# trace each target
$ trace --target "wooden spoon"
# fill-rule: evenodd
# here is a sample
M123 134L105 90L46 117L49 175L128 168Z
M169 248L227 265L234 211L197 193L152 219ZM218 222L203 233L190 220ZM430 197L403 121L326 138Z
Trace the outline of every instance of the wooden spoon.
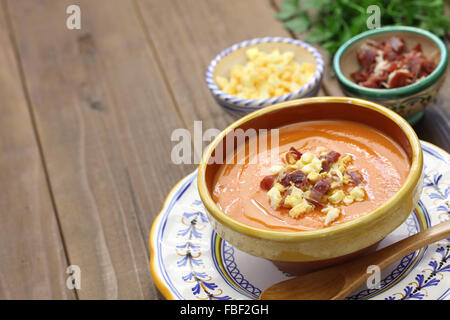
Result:
M372 265L378 266L380 270L386 267L410 253L439 240L450 237L450 221L446 221L382 249L349 262L310 273L278 283L264 290L260 296L260 300L336 300L345 298L365 283L371 274L367 273L367 268Z

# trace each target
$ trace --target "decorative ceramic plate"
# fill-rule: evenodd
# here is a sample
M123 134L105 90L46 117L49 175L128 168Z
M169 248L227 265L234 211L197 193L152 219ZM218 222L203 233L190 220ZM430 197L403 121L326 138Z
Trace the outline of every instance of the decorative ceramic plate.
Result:
M155 221L150 236L151 260L151 270L153 278L159 289L167 299L206 299L215 300L238 299L257 299L264 289L291 276L279 270L270 261L244 253L218 237L210 225L197 191L197 172L194 172L178 183L170 193L161 212ZM368 289L364 285L346 299L450 299L450 239L445 239L406 256L382 271L379 289ZM431 226L450 219L450 155L430 143L422 142L425 176L423 193L417 206L406 221L380 243L380 248L412 235Z

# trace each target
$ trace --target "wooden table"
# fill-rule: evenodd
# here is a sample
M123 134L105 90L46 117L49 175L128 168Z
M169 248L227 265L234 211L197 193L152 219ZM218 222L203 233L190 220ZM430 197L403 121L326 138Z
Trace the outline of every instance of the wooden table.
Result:
M216 105L204 82L205 69L212 58L221 50L236 42L255 37L290 35L275 18L276 3L268 0L97 0L93 1L39 0L1 0L0 18L0 298L45 299L154 299L161 298L150 277L148 240L150 228L168 192L176 182L195 169L195 165L174 165L170 159L172 147L171 134L176 128L187 128L192 132L195 120L201 120L203 129L214 128L222 129L234 120ZM428 109L424 118L416 127L419 137L450 151L449 75L439 98ZM81 30L66 29L66 7L77 3L81 9ZM66 285L68 265L79 265L81 272L81 290L70 290ZM334 79L327 75L320 94L341 95Z

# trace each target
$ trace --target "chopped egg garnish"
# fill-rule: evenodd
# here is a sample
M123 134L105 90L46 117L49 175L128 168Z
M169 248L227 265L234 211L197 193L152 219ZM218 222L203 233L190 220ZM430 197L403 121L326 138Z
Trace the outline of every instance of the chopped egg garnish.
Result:
M287 94L291 92L297 91L308 82L315 72L315 66L307 62L299 63L294 60L294 53L289 51L281 53L277 48L270 53L264 52L255 47L247 50L246 54L248 61L244 66L240 65L236 65L231 68L229 79L219 76L215 79L219 88L228 94L242 98L249 99L263 99L275 97Z
M345 205L349 205L353 203L354 202L354 198L352 196L348 195L346 195L343 200L343 202Z
M267 193L269 197L271 206L275 209L278 208L281 202L282 198L280 190L275 187L272 187Z
M301 163L306 165L307 164L311 163L315 157L316 156L312 153L307 152L302 155L300 159Z
M363 189L360 187L354 187L350 192L350 196L352 196L355 201L363 201L365 196L365 194L364 189Z
M340 214L340 209L338 208L328 206L320 211L324 212L327 213L327 214L324 221L325 226L327 226L332 222L338 218Z
M349 170L349 165L353 163L352 155L341 155L334 151L320 150L319 155L309 152L302 153L293 147L281 156L285 166L279 165L271 167L270 172L274 175L265 177L264 182L260 184L262 189L268 190L267 194L272 208L277 209L282 207L289 209L289 216L296 218L317 209L326 214L323 225L327 226L340 217L342 208L356 202L360 202L365 200L366 193L363 187L363 178L359 171Z
M317 182L321 177L322 176L318 173L314 171L312 172L310 172L307 176L308 180L312 182Z
M284 204L287 206L292 208L299 204L303 199L303 191L300 189L293 186L291 192L285 199Z
M296 218L303 214L304 214L313 210L315 208L305 199L301 199L300 202L289 211L289 215L294 218Z
M285 169L284 168L284 167L280 165L276 165L274 166L273 166L269 169L272 174L278 174Z
M336 190L332 192L332 193L327 199L330 203L334 204L338 204L340 202L345 198L345 194L343 190Z

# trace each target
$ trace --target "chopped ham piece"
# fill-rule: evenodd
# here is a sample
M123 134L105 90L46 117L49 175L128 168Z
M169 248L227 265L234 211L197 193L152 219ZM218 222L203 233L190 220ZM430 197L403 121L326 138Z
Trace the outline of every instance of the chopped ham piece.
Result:
M360 174L356 171L351 171L349 172L348 173L348 174L355 185L359 185L362 181L362 178Z
M327 193L330 188L332 180L331 178L325 178L316 182L311 190L310 196L309 196L308 200L310 200L314 203L320 203L321 198Z
M375 62L377 54L377 50L376 49L372 47L367 47L369 48L359 51L357 54L358 59L360 63L363 67L365 69L369 69L371 65Z
M434 61L425 57L423 53L421 44L419 43L411 50L408 49L404 40L397 37L391 37L391 38L378 44L368 40L360 49L357 53L357 58L362 68L350 75L354 82L362 86L370 88L394 88L406 86L416 82L429 75L436 67Z
M388 42L388 46L389 46L397 53L402 53L405 47L405 42L403 39L393 36L395 37L390 38Z
M428 75L433 72L436 67L436 65L433 61L429 60L425 60L423 64L423 70L425 74L424 74L425 76Z
M388 79L388 75L386 74L377 75L375 74L371 74L367 80L359 84L369 88L379 88L380 84L387 80Z
M290 185L291 181L296 187L301 189L305 187L307 183L307 176L301 170L297 170L287 174L281 179L280 183L284 186L286 187Z
M418 44L411 50L413 51L422 52L422 47L420 43L416 43Z
M391 37L383 48L383 58L389 61L394 61L403 51L405 47L405 43L404 40L397 37Z
M360 70L356 72L355 72L350 75L353 80L357 83L364 82L369 77L369 73L368 73L364 70Z
M414 56L407 60L407 61L410 72L416 76L419 74L422 68L422 66L425 60L423 57L419 56Z
M339 159L340 155L339 153L334 151L331 151L326 154L320 157L320 159L324 159L325 161L322 162L322 172L328 172L333 163L334 163Z
M412 73L405 69L400 69L402 70L396 70L392 73L389 75L387 84L389 88L396 88L405 86L411 83L412 83L413 78L414 78Z
M270 176L266 176L261 180L260 185L261 189L265 190L269 190L272 188L275 181L277 177L277 175L268 175Z
M301 158L302 154L302 153L298 151L298 150L293 147L291 147L289 151L286 154L286 162L289 164L293 164Z

